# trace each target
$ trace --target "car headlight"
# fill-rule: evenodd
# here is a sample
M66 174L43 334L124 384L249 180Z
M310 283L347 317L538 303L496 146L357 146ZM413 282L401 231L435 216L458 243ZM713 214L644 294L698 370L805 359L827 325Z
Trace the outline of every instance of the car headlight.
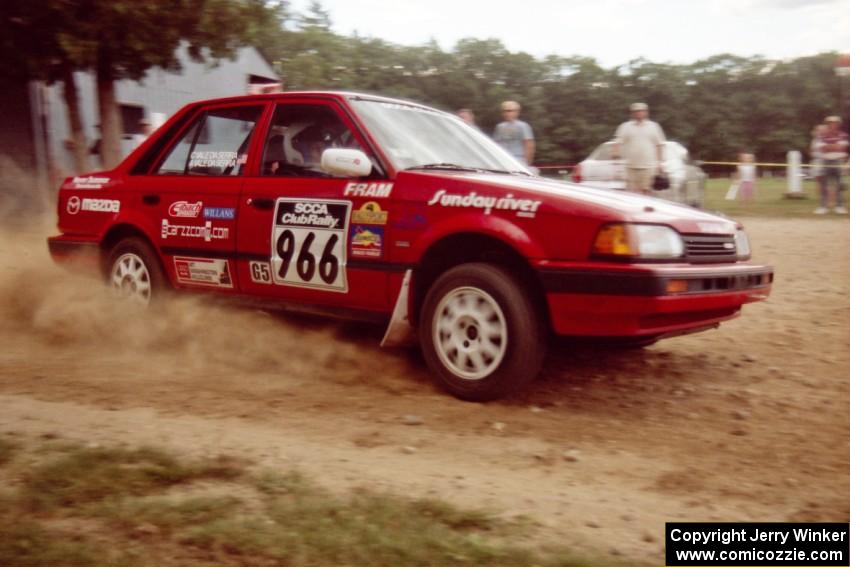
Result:
M748 237L743 229L737 229L735 236L735 243L737 254L737 258L740 260L748 260L751 256L751 250Z
M612 256L625 258L648 259L671 259L682 258L684 251L684 243L679 233L670 227L661 225L643 224L614 223L603 226L599 231L593 245L593 254L597 256Z

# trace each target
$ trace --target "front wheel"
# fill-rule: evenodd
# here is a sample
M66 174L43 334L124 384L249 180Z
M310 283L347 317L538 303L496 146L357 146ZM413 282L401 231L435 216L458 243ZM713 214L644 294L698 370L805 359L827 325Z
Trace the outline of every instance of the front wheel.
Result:
M158 260L148 244L142 239L133 237L122 240L111 250L107 264L107 283L117 295L142 305L147 305L156 300L165 288L164 284L165 279Z
M470 263L455 267L442 274L429 289L423 304L419 325L420 340L424 357L441 386L458 398L471 401L485 401L495 399L516 391L536 377L541 367L545 353L545 332L538 309L516 280L504 268L484 263Z

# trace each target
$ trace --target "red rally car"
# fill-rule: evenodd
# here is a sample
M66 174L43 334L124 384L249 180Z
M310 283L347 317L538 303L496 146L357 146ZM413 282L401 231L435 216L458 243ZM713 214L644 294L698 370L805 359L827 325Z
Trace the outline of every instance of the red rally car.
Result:
M146 304L172 289L213 292L264 301L267 305L389 322L383 344L399 344L418 336L424 356L438 382L457 398L485 401L510 393L533 379L542 367L549 334L627 339L648 344L660 338L712 328L738 315L743 304L766 298L772 286L773 268L749 263L750 247L742 227L730 220L659 199L538 178L484 135L449 114L413 103L368 95L333 92L294 92L206 101L187 105L115 169L67 179L58 194L59 235L48 239L50 252L57 262L90 262L119 293Z

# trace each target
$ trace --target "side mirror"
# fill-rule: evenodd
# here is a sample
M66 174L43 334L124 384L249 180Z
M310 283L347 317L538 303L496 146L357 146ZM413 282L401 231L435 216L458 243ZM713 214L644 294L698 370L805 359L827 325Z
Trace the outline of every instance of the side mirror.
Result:
M369 175L372 169L372 164L369 158L362 151L355 149L335 148L325 149L322 154L321 159L321 169L327 173L335 176L344 177L363 177Z

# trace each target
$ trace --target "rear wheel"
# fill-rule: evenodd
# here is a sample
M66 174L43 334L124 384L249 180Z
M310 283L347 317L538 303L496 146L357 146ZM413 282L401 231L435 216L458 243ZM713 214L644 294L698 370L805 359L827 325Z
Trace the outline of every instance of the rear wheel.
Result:
M110 253L107 265L107 283L118 296L139 304L147 305L156 300L163 292L165 279L159 262L150 246L142 239L133 237L122 240L114 247Z
M524 386L539 373L545 353L545 333L538 310L517 281L503 268L485 263L469 263L450 269L436 280L425 297L419 324L420 341L425 359L441 386L458 398L473 401L485 401L504 396Z

